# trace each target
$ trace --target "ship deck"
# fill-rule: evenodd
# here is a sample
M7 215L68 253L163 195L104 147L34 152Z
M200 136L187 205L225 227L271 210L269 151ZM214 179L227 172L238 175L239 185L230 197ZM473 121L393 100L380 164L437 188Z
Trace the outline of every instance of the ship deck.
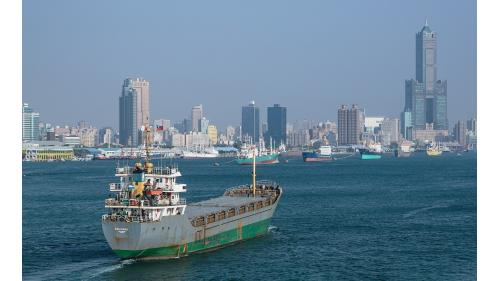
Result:
M224 210L231 208L238 208L242 205L260 201L267 197L256 196L258 197L249 196L251 197L241 196L221 196L215 198L190 204L189 203L187 207L185 213L190 220L196 217L218 212Z

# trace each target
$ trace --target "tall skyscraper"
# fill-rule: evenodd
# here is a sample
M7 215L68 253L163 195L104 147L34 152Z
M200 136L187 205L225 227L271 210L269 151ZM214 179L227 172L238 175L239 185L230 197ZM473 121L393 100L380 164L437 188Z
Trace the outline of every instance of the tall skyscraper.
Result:
M363 132L364 122L364 114L363 110L354 105L350 108L346 105L342 105L338 110L338 145L356 145L361 144L361 136Z
M347 126L348 114L349 110L347 105L342 105L338 110L338 118L337 122L338 126L338 144L341 145L347 145L348 143L348 124Z
M150 118L149 105L149 82L141 78L132 79L131 77L124 80L122 88L122 95L119 99L119 139L121 145L130 146L136 146L142 143L142 138L141 127L147 124L149 125Z
M201 103L200 105L194 106L191 111L192 129L193 132L200 132L201 130L201 123L200 123L203 116L203 109Z
M260 115L259 108L256 106L254 101L250 101L252 102L247 106L242 106L242 127L241 131L243 140L251 141L254 143L258 143L260 135Z
M405 115L405 119L402 118L402 124L403 134L407 136L410 135L405 131L409 128L417 130L425 130L429 128L436 130L448 130L447 107L447 81L437 80L437 35L435 31L432 31L426 22L421 31L416 34L416 79L405 80L405 104L403 112L407 112L412 115ZM408 120L412 124L407 124Z
M364 114L363 110L357 107L357 105L352 105L352 106L349 110L348 120L347 124L348 128L348 144L354 145L361 144L361 136L364 130Z
M287 139L286 132L286 123L287 125L286 119L287 109L286 107L282 107L278 104L274 104L274 107L267 107L267 124L268 126L266 136L266 144L270 146L271 144L271 138L272 140L272 145L276 147L280 145L281 143L286 144Z
M22 140L25 141L29 141L38 140L39 138L40 132L39 123L40 125L39 118L39 113L35 112L33 112L33 109L29 107L28 103L23 103L22 114Z

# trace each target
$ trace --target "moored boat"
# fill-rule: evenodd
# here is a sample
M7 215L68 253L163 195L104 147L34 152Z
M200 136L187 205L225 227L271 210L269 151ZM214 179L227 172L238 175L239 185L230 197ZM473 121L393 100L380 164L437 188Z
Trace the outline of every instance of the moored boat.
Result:
M359 152L360 150L361 159L364 160L371 160L380 159L382 156L382 152L378 152L373 150L365 149L360 149Z
M259 148L254 145L249 145L245 144L241 147L235 162L241 165L252 165L255 157L255 161L256 165L269 164L274 164L279 163L279 159L280 153L272 147L266 150L263 140L259 140Z
M314 162L331 161L333 160L332 155L332 151L330 146L321 146L318 150L305 152L302 153L303 161L306 162Z
M428 156L440 156L442 153L442 151L437 148L431 147L427 149L426 152Z

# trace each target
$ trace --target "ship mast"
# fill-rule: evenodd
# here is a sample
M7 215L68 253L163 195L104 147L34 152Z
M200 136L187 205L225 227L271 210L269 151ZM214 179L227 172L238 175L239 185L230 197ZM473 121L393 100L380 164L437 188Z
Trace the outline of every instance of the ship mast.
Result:
M256 148L254 145L253 156L253 174L252 172L253 178L253 195L255 198L256 188Z
M150 130L149 126L146 122L145 127L145 142L146 158L145 162L148 163L152 162L151 161L150 148L149 146Z

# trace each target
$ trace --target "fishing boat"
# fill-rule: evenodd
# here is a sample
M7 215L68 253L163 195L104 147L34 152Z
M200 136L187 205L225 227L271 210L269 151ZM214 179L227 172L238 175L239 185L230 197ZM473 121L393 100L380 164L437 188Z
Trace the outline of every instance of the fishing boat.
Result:
M259 142L259 147L254 147L256 146L244 144L240 149L237 156L236 161L239 165L252 165L254 156L257 165L266 164L274 164L279 163L279 157L280 153L278 151L274 150L272 146L267 150L263 141L262 138Z
M363 148L359 149L359 150L361 157L362 160L372 160L379 159L381 158L384 151L382 149L381 144L375 143L377 144L370 144L366 147L368 148Z
M373 150L367 149L361 149L359 150L361 157L361 159L364 160L372 160L379 159L382 157L382 153L381 152L377 152Z
M437 147L430 147L428 148L427 148L426 152L428 156L440 156L442 154L442 150L441 150Z
M122 259L163 259L184 257L194 253L206 252L266 234L275 210L282 195L282 189L276 182L256 180L256 156L253 157L252 183L226 189L222 196L199 202L188 204L182 195L186 193L187 186L176 181L182 174L177 166L155 166L149 158L149 153L145 160L136 162L134 166L118 166L114 174L119 178L119 182L110 184L110 190L115 195L105 200L105 206L108 212L102 216L102 229L107 242L113 251ZM147 125L145 131L149 132Z

